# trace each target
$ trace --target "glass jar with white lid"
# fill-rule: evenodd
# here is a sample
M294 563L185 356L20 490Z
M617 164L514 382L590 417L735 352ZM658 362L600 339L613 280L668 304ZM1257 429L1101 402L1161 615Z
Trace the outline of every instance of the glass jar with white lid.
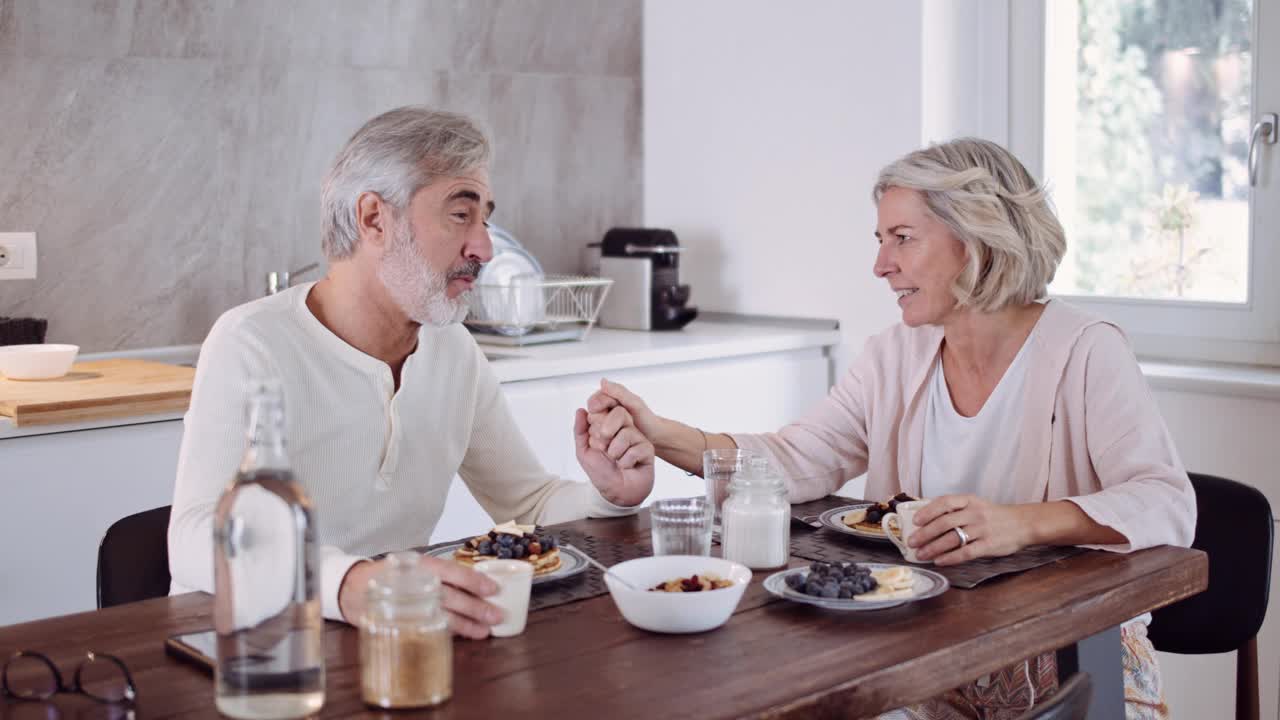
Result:
M785 566L790 556L789 542L791 509L786 485L781 475L771 467L766 458L754 457L749 460L745 471L735 476L728 488L729 495L722 510L723 522L722 544L724 557L753 569L769 569Z

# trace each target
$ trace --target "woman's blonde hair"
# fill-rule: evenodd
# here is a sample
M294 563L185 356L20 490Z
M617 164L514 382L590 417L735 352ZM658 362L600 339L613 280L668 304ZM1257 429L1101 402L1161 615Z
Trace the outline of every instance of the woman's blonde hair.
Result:
M1012 304L1028 304L1044 297L1066 249L1065 234L1046 193L1016 157L998 144L975 138L961 138L910 153L882 169L874 188L873 199L878 204L888 188L897 187L920 191L930 212L949 227L966 246L968 262L952 286L959 304L989 313Z

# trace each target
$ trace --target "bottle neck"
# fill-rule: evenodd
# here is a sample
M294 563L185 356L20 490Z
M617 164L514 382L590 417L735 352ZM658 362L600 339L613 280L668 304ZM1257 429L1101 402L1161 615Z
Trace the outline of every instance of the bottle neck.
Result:
M251 397L247 407L247 446L240 468L241 473L270 469L289 469L289 461L286 449L284 408L282 399L278 394L266 393L256 393Z

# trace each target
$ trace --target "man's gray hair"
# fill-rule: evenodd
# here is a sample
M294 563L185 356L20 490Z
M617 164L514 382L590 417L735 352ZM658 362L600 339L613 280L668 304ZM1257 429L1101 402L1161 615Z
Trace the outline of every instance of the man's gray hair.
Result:
M889 188L898 187L920 191L930 212L947 226L967 248L968 261L952 287L959 304L988 313L1012 304L1027 304L1044 297L1067 248L1065 234L1046 193L1014 155L996 143L975 138L961 138L910 153L882 170L872 193L877 204Z
M342 260L352 255L359 240L357 224L357 199L362 192L374 192L398 212L405 209L416 192L439 177L457 176L488 166L491 154L490 144L483 131L469 117L419 106L406 106L386 112L370 120L353 135L338 154L325 178L322 188L322 248L328 260Z

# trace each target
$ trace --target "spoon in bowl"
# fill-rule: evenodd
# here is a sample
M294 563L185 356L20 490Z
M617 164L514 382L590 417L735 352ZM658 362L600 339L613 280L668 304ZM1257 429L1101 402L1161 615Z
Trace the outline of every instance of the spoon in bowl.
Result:
M587 554L582 552L582 556L592 565L613 578L628 588L634 591L640 592L641 590L625 579Z

